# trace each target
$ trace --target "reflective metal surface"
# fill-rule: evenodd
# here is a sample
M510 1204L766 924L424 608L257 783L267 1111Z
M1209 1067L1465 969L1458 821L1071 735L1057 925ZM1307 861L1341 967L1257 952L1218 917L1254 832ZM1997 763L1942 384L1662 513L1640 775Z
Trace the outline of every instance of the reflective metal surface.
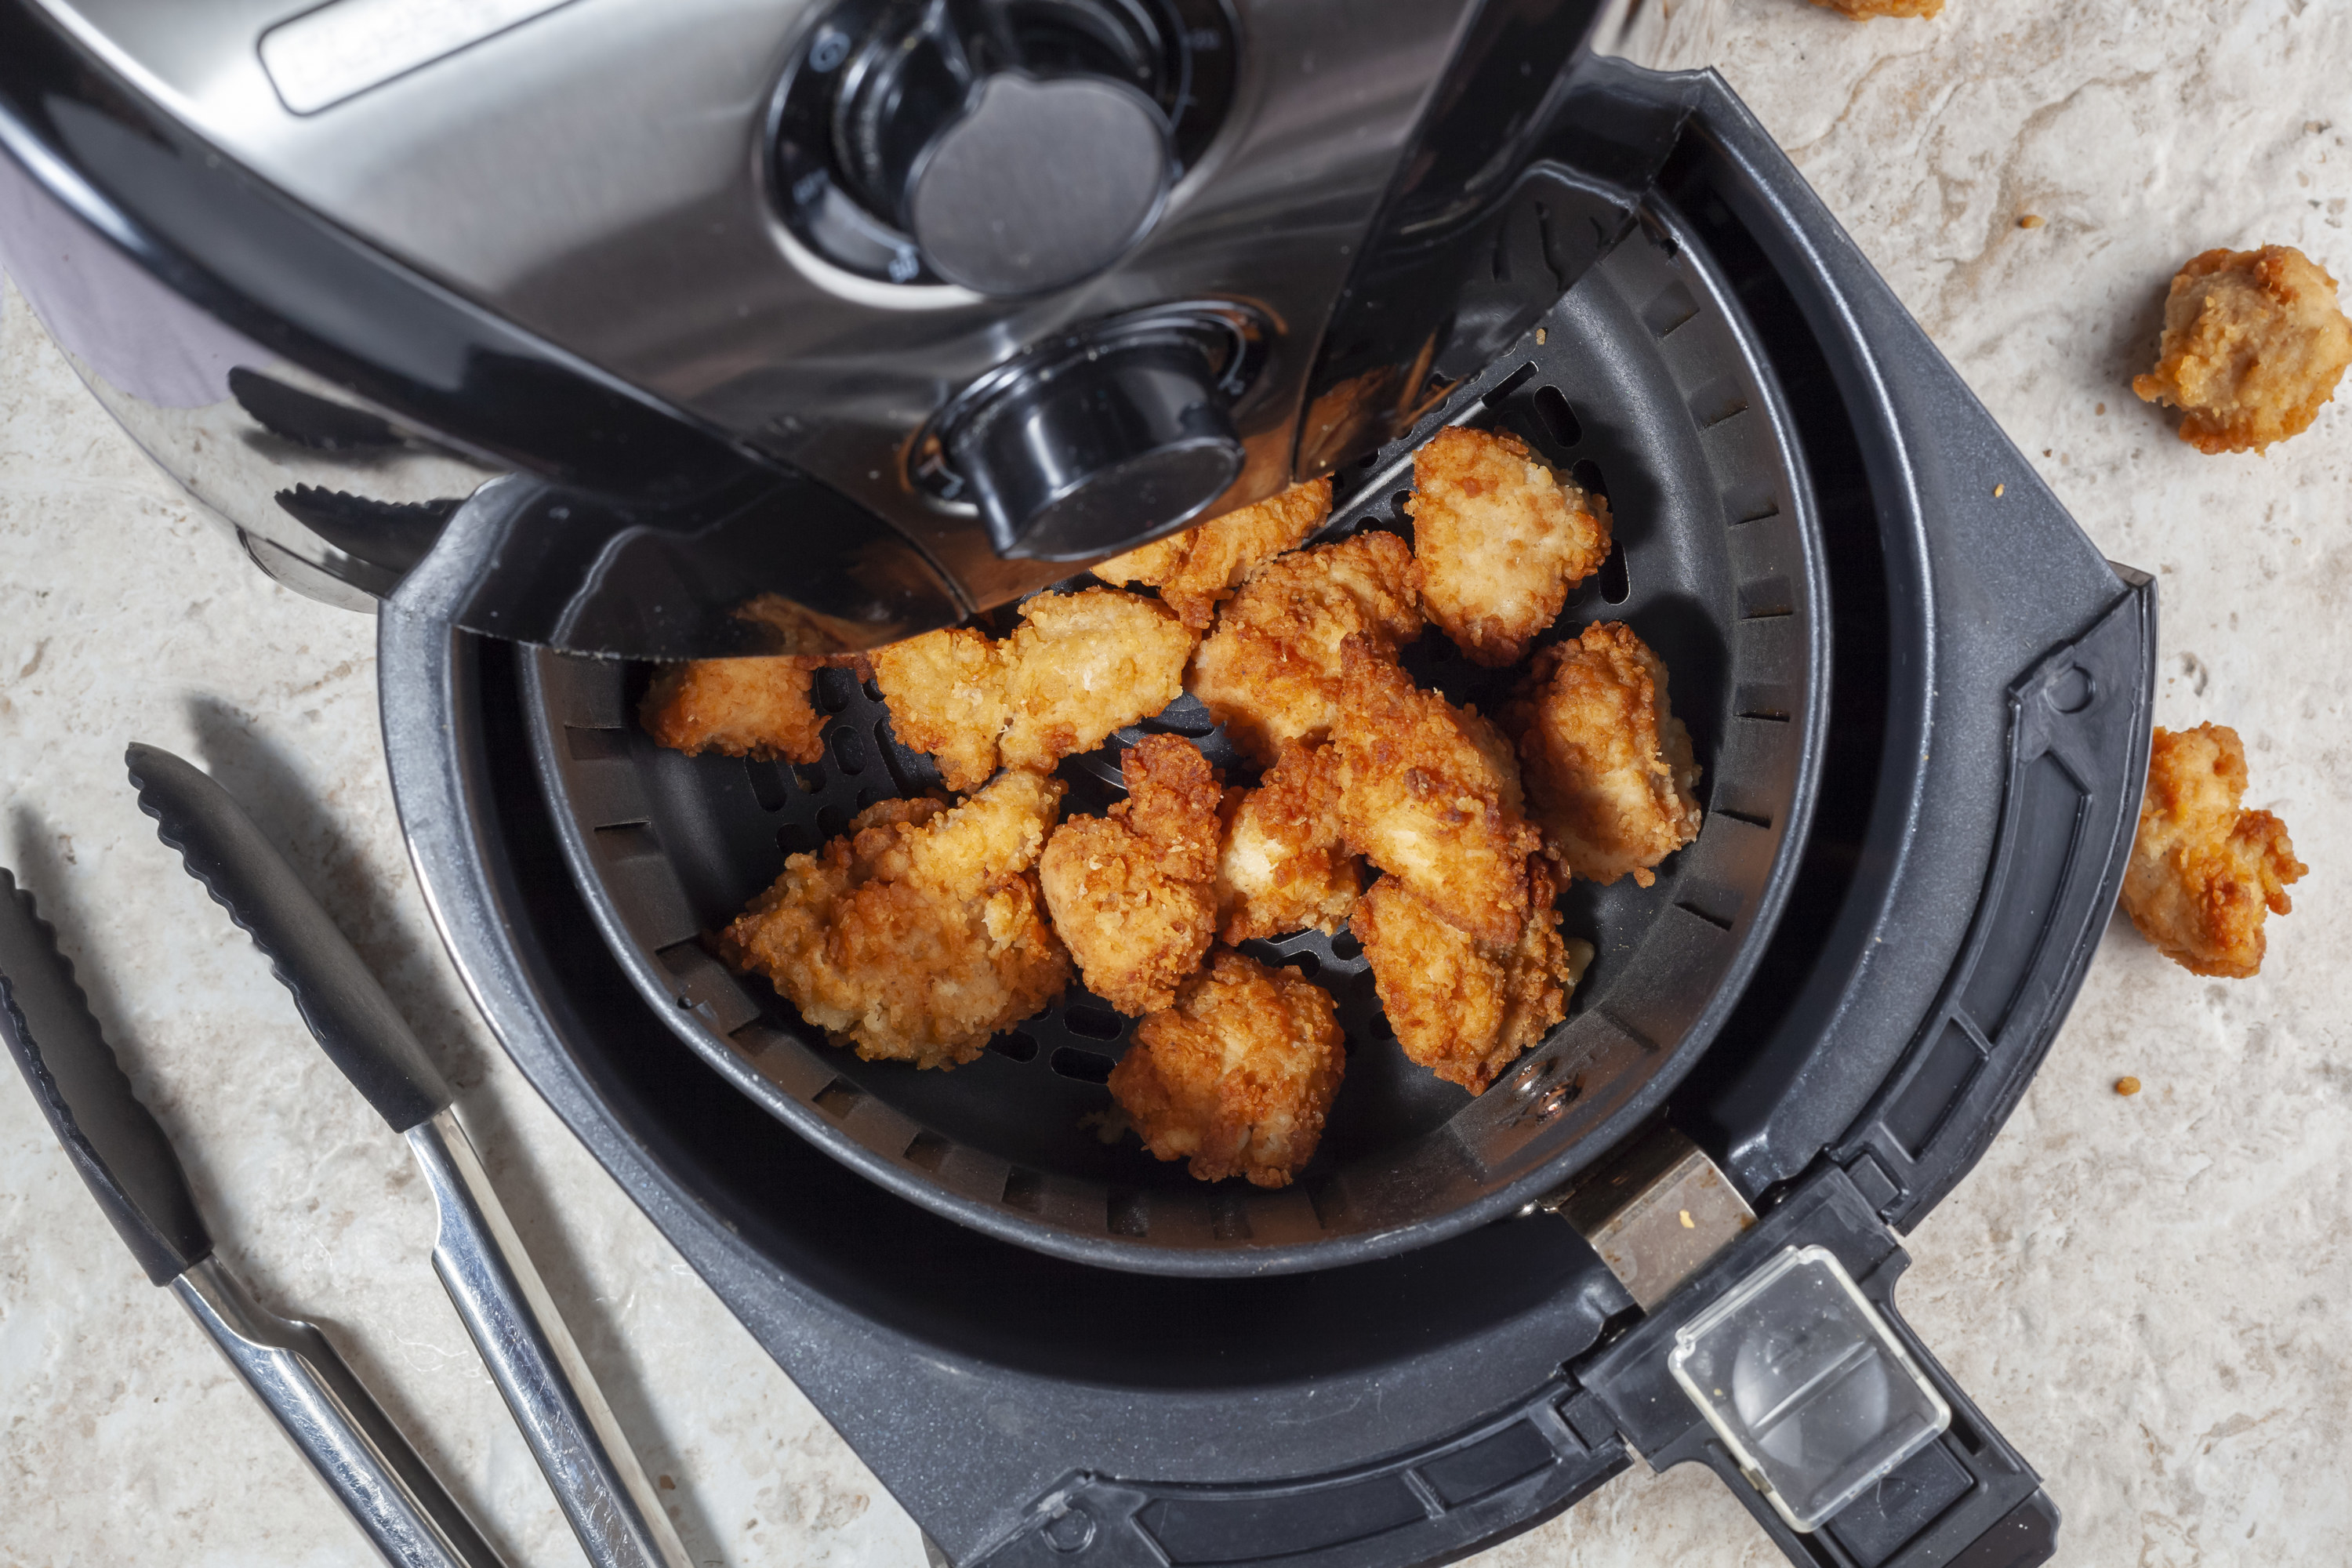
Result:
M257 1396L378 1551L397 1568L499 1568L501 1562L321 1334L309 1323L281 1319L259 1305L217 1258L205 1258L174 1279L169 1287Z
M906 483L899 447L955 391L1027 344L1097 318L1208 293L1253 302L1280 326L1265 374L1234 417L1250 460L1223 505L1267 495L1287 482L1304 382L1320 329L1468 12L1468 0L1244 0L1234 6L1241 53L1224 126L1169 196L1164 214L1136 250L1112 269L1038 300L990 300L955 286L874 282L820 259L776 217L765 133L779 72L820 7L770 0L603 0L561 6L307 116L290 112L271 85L257 43L288 7L248 0L194 11L163 0L46 0L45 10L172 114L281 191L528 329L824 480L917 541L978 604L994 603L1055 575L1035 563L1000 561L969 511L935 503Z
M599 1568L690 1568L686 1552L499 1203L453 1110L445 1110L404 1134L436 1205L438 1225L433 1255L434 1265L589 1558Z

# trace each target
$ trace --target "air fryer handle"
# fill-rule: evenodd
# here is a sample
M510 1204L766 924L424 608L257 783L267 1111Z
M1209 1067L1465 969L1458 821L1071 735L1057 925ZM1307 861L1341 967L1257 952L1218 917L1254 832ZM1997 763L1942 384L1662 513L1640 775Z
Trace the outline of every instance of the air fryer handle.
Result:
M1874 1273L1857 1281L1953 1413L1950 1427L1812 1532L1796 1531L1742 1471L1722 1443L1709 1436L1701 1455L1794 1563L1811 1568L2037 1568L2054 1555L2060 1511L2023 1458L1995 1430L1898 1312L1893 1301L1893 1278L1908 1259L1898 1250Z

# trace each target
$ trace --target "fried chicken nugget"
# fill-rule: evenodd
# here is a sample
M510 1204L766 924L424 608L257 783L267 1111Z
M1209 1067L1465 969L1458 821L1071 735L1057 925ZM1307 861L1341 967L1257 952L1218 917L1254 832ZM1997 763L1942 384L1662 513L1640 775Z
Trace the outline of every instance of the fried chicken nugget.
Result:
M1344 1037L1330 994L1288 969L1270 969L1242 954L1222 947L1180 990L1174 1006L1144 1018L1109 1079L1109 1089L1151 1153L1161 1161L1189 1160L1191 1175L1207 1182L1240 1174L1259 1187L1285 1187L1312 1156L1345 1069Z
M1554 474L1517 437L1507 433L1449 426L1426 442L1414 455L1415 494L1404 504L1414 523L1414 554L1423 572L1423 611L1474 662L1492 668L1512 665L1524 656L1531 641L1558 617L1570 588L1600 569L1611 550L1612 522L1606 500Z
M1491 950L1456 929L1395 878L1383 876L1356 906L1349 926L1366 951L1382 1007L1407 1058L1475 1095L1566 1016L1567 1002L1594 953L1589 942L1561 939L1553 876L1539 857L1529 865L1531 911L1516 947Z
M827 657L793 655L699 660L669 666L656 679L639 707L640 722L659 745L692 755L714 750L726 755L814 764L824 755L822 734L826 720L809 700L815 671L831 661Z
M1374 531L1279 557L1261 570L1222 610L1215 628L1195 655L1186 683L1254 762L1270 767L1288 742L1322 742L1345 699L1340 652L1344 640L1358 636L1391 653L1421 630L1419 572L1407 543L1392 534Z
M1670 712L1667 668L1629 626L1612 622L1588 626L1579 639L1539 650L1502 720L1517 736L1531 816L1544 834L1547 849L1566 871L1606 885L1629 873L1643 888L1654 884L1653 868L1698 836L1704 815L1692 792L1700 775L1686 728Z
M1097 587L1071 595L1037 595L1022 606L1023 623L1007 641L1009 723L1000 742L1000 761L1005 767L1049 767L1064 756L1093 749L1116 731L1160 712L1182 691L1183 673L1199 637L1168 605L1124 591Z
M1507 950L1519 943L1529 908L1528 858L1541 847L1541 837L1523 816L1519 777L1509 743L1486 719L1418 687L1384 652L1351 637L1344 649L1347 703L1331 739L1340 776L1340 824L1346 845L1416 893L1444 921L1492 949Z
M1216 772L1193 742L1172 735L1153 735L1127 751L1121 761L1129 798L1112 806L1107 817L1080 816L1065 820L1047 842L1038 868L1042 889L1055 931L1073 953L1087 989L1122 1012L1139 1017L1172 1005L1179 984L1197 969L1210 946L1217 921L1214 890L1222 790Z
M1001 767L1048 768L1069 753L1093 749L1113 731L1162 710L1181 689L1182 672L1197 638L1166 605L1121 590L1092 589L1076 595L1037 595L1022 606L1023 625L1001 643L971 627L939 631L874 651L872 663L899 742L935 757L947 787L961 794L976 789Z
M1221 938L1229 944L1312 928L1332 934L1342 929L1362 889L1362 861L1347 849L1340 831L1339 752L1329 746L1312 748L1292 742L1255 789L1228 789L1222 811L1224 833L1214 881Z
M1217 607L1268 561L1295 547L1327 519L1330 511L1331 484L1327 477L1295 485L1277 495L1129 552L1092 568L1096 575L1111 584L1144 583L1158 588L1161 598L1195 631L1208 629Z
M2253 251L2209 250L2188 261L2169 284L2158 363L2152 373L2134 378L2133 389L2141 399L2181 407L2180 437L2207 454L2259 450L2305 430L2332 395L2352 358L2352 323L2338 306L2335 279L2293 247L2271 246Z
M901 744L934 756L947 789L961 794L977 790L997 771L999 740L1009 717L1006 691L1007 664L1003 647L973 628L949 628L876 649L870 657L877 680L889 711L893 734Z
M1009 769L974 797L952 807L925 799L884 801L860 814L818 854L791 856L782 875L719 937L719 954L730 964L766 974L811 1023L850 1041L863 1058L908 1060L925 1068L949 1068L974 1059L994 1034L1038 1011L1066 986L1073 973L1069 955L1046 922L1034 868L1052 827L1066 785L1044 773Z
M2248 780L2243 745L2233 729L2207 723L2187 731L2155 731L2142 811L2122 893L2123 906L2142 935L2175 962L2199 975L2243 979L2258 973L2264 954L2266 913L2288 914L2293 905L2284 889L2308 871L2295 858L2285 825L2271 813L2241 809Z

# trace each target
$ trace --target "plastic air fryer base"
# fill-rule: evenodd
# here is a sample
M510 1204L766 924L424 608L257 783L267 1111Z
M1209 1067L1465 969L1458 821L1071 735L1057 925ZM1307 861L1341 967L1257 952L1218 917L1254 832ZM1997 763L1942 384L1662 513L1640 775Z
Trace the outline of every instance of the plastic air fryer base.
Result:
M1251 947L1264 961L1297 966L1335 994L1349 1040L1349 1069L1314 1161L1282 1192L1200 1184L1126 1138L1105 1142L1091 1126L1113 1107L1105 1083L1132 1023L1077 988L951 1074L860 1059L808 1027L763 981L728 973L703 943L780 872L785 853L815 849L867 803L937 784L929 761L896 744L877 694L840 670L819 673L829 752L811 767L663 752L635 721L648 668L534 650L526 667L527 721L572 868L623 965L682 1038L776 1117L872 1179L989 1233L1093 1264L1166 1273L1237 1274L1342 1265L1424 1244L1504 1215L1563 1182L1650 1114L1712 1038L1761 952L1800 856L1831 678L1811 483L1786 435L1793 418L1751 346L1755 333L1718 271L1671 207L1659 206L1508 350L1396 442L1339 476L1328 538L1370 527L1407 531L1412 450L1446 422L1503 426L1611 499L1617 552L1571 598L1546 641L1620 618L1642 634L1671 669L1673 707L1693 733L1707 815L1699 840L1662 865L1656 886L1572 884L1562 898L1563 931L1599 948L1566 1022L1478 1098L1410 1063L1393 1040L1356 943L1310 931ZM1422 683L1491 714L1518 677L1474 667L1433 628L1402 655ZM1530 177L1515 198L1527 246L1574 223L1589 196L1565 179ZM1144 727L1193 734L1234 783L1252 775L1196 702L1184 699ZM1066 762L1066 814L1103 810L1117 764L1108 752Z
M1169 1561L1124 1521L1152 1500L1200 1513L1204 1558L1401 1565L1446 1562L1549 1518L1616 1468L1637 1426L1634 1336L1630 1300L1573 1233L1545 1215L1509 1219L1380 1262L1266 1279L1157 1279L1078 1266L955 1225L859 1177L780 1126L683 1044L621 971L572 884L521 731L515 649L452 632L428 564L381 623L386 754L422 885L473 995L523 1072L955 1563ZM1962 1178L2011 1108L2058 1028L2111 910L2132 834L2152 715L2155 598L2146 578L2110 570L1719 79L1664 81L1695 108L1666 183L1756 322L1814 477L1835 595L1839 662L1818 811L1790 905L1737 1012L1669 1108L1772 1223L1783 1211L1848 1237L1850 1269L1889 1298L1901 1253L1890 1242ZM2032 1481L2007 1445L1980 1442L1982 1490L1949 1501L1948 1478L1782 1546L1801 1562L1872 1568L2036 1563L2051 1553L2056 1510L2035 1490L1988 1524L1968 1500ZM1087 1524L1070 1505L1083 1487L1118 1488L1145 1500ZM1690 1309L1678 1295L1649 1320L1669 1325Z

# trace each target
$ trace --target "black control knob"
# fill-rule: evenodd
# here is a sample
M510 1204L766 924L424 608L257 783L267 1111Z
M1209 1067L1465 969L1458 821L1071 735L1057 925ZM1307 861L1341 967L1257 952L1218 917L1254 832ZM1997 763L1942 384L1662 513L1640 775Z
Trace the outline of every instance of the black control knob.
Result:
M1241 471L1244 452L1226 412L1222 372L1211 346L1195 333L1150 327L1069 342L1007 367L959 399L939 430L945 454L1003 555L1047 560L1081 560L1104 555L1171 529L1196 515L1225 491Z
M938 276L988 295L1023 296L1062 288L1109 266L1141 237L1164 205L1176 168L1168 123L1160 105L1133 81L1082 68L1083 58L1055 44L1095 9L1090 0L1066 0L1043 23L1004 0L928 0L902 31L881 28L845 70L834 120L837 161L869 210L912 237L924 263Z

